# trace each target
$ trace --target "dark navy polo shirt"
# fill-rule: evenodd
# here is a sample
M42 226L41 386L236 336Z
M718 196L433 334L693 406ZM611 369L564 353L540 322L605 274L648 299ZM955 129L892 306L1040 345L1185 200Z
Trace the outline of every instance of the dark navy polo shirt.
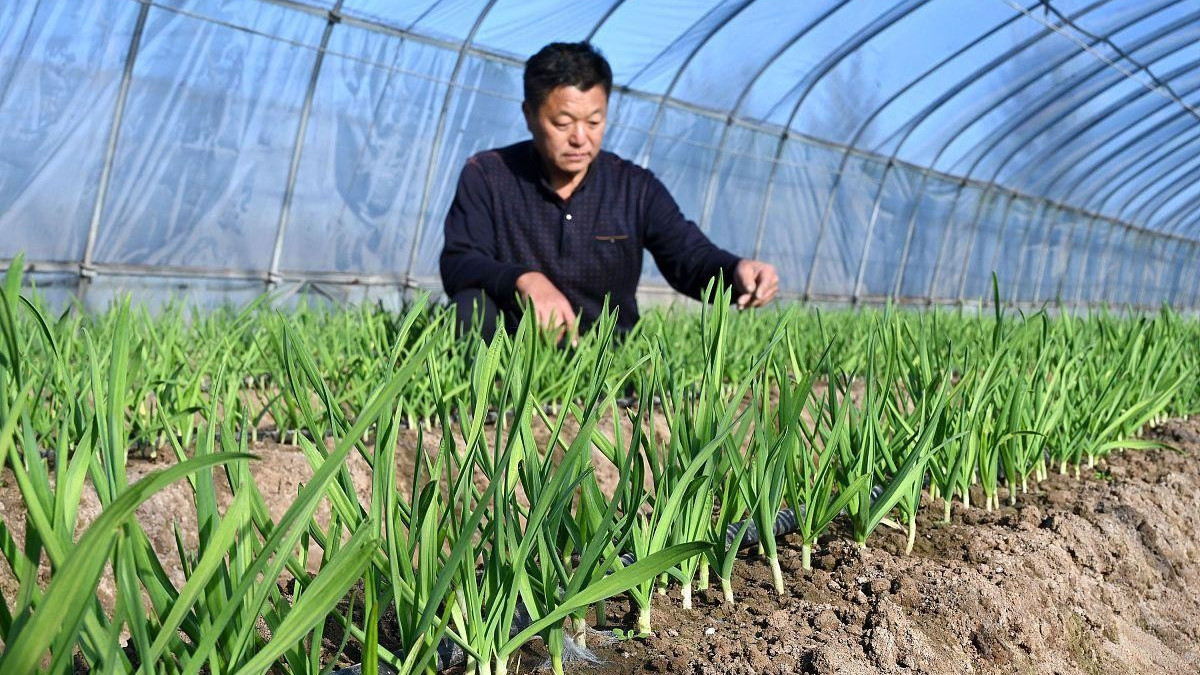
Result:
M483 152L470 157L461 173L456 194L445 222L445 242L439 263L445 291L450 297L466 289L481 288L510 316L519 309L514 282L523 272L538 271L546 275L572 304L585 330L595 320L608 294L612 305L619 308L618 328L629 330L639 318L635 295L643 263L643 252L648 249L668 283L682 293L698 299L711 279L721 273L730 281L739 258L711 243L695 224L684 217L673 198L652 172L609 152L601 151L570 198L564 201L549 186L531 140Z

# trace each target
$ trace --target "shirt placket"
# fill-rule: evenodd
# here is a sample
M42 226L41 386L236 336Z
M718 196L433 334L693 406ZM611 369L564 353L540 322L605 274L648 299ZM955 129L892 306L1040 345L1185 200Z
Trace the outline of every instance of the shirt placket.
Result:
M578 203L573 194L571 198L561 203L559 215L560 241L560 253L567 257L573 257L573 253L579 249L577 220L574 205Z

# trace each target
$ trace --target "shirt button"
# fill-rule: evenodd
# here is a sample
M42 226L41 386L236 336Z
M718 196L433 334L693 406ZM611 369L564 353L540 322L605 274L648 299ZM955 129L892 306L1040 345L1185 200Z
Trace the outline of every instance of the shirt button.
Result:
M568 214L565 215L565 219L569 221L572 220L572 215L568 213Z

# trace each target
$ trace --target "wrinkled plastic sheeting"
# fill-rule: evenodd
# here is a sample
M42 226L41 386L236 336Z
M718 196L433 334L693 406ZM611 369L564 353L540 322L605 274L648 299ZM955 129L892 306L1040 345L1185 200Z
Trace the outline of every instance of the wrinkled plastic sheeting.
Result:
M316 17L268 4L256 4L253 12L238 11L232 4L179 3L229 15L221 19L242 22L247 28L279 36L279 40L158 7L150 8L132 78L115 158L113 173L95 251L95 261L159 266L210 267L239 270L266 270L270 262L304 96L325 22Z
M265 281L278 252L278 271L286 278L363 275L436 284L444 215L464 159L474 152L524 139L520 62L547 41L592 39L610 57L619 88L612 97L606 148L654 170L690 217L720 246L776 264L785 292L828 298L976 299L990 296L990 273L996 271L1004 298L1027 301L1193 302L1198 292L1194 243L1155 236L1154 230L1189 236L1200 199L1200 137L1191 115L1163 92L1193 100L1200 87L1200 8L1171 0L1064 0L1023 13L1004 3L915 0L794 3L787 0L668 0L653 3L490 0L291 0L284 2L202 0L9 2L0 11L0 259L24 250L29 261L82 263L91 232L90 262L106 275L144 268L116 285L126 289L148 273L234 276ZM127 57L136 46L123 115L117 109ZM666 284L647 256L645 287ZM1142 78L1129 79L1097 55ZM1071 25L1051 31L1061 14ZM104 300L105 284L88 285Z
M0 257L9 257L22 250L30 260L76 261L82 258L92 215L119 86L139 8L135 3L0 2L0 121L0 230L3 234Z

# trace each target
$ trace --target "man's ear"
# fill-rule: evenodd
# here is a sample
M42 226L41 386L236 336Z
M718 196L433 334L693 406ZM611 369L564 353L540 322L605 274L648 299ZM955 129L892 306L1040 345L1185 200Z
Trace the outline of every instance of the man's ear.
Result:
M528 101L523 101L521 105L522 113L523 113L528 130L533 133L535 124L534 124L536 116L536 111Z

